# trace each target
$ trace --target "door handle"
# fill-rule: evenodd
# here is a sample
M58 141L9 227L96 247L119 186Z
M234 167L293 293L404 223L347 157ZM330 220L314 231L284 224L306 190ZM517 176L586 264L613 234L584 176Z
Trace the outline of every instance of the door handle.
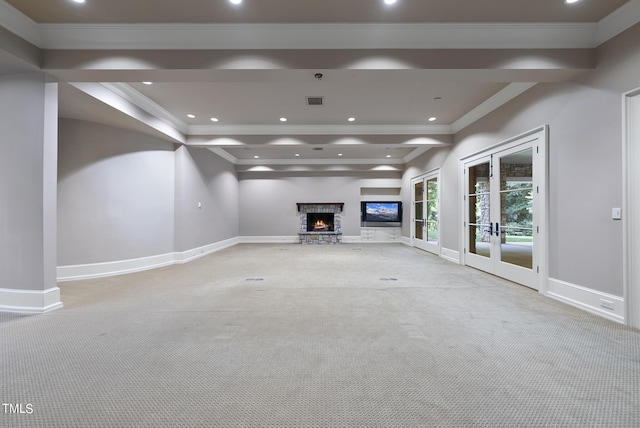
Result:
M496 226L495 235L499 237L500 235L500 231L499 224L500 223L496 222Z
M494 231L493 233L493 223L490 223L490 236L493 235Z

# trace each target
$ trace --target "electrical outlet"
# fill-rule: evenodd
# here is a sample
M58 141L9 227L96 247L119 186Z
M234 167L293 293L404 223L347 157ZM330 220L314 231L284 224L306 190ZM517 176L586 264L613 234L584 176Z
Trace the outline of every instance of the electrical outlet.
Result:
M614 310L614 302L603 299L601 299L601 306L606 309L613 310Z

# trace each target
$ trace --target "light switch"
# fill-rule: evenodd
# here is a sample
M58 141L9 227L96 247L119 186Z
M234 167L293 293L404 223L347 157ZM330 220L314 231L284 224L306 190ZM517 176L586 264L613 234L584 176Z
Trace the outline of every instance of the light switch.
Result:
M612 208L612 219L616 220L620 220L622 215L621 210L621 208Z

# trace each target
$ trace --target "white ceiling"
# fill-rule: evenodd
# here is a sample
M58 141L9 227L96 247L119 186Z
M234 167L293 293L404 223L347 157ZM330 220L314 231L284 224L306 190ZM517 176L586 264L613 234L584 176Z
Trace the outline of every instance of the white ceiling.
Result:
M390 8L378 0L246 0L238 7L225 0L87 0L83 6L68 0L0 0L0 25L42 49L41 68L60 80L60 117L87 120L147 133L170 141L209 147L238 165L238 170L264 165L282 165L283 171L299 165L359 165L366 170L371 165L400 165L431 147L451 142L451 135L539 82L564 81L595 65L594 47L640 20L640 0L587 0L568 6L561 0L401 0ZM17 50L0 43L0 74L27 69ZM324 96L325 106L306 106L306 96Z

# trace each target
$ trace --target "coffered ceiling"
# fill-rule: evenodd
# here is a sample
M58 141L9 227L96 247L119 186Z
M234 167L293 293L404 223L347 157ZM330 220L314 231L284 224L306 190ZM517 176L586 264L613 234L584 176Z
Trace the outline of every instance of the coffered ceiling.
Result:
M452 134L539 83L566 81L596 65L595 47L640 21L640 0L585 0L569 5L562 0L399 0L391 6L380 0L245 0L237 6L226 0L87 0L83 5L70 0L0 0L0 73L39 69L60 81L60 115L145 132L173 142L207 147L236 164L238 170L265 165L269 169L289 170L301 166L320 169L351 165L386 165L395 168L432 147L452 142ZM308 105L307 97L322 98L323 105Z

